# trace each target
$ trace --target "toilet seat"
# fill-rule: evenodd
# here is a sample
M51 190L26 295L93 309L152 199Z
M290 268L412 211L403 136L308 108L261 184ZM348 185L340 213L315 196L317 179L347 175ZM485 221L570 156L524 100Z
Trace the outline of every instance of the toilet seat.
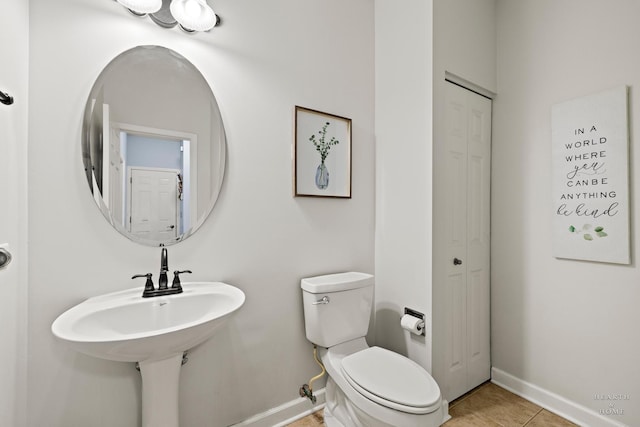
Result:
M352 387L365 397L377 403L389 408L412 414L426 414L437 410L441 405L439 388L428 372L415 362L397 353L378 347L370 347L347 356L342 359L341 368L344 376Z

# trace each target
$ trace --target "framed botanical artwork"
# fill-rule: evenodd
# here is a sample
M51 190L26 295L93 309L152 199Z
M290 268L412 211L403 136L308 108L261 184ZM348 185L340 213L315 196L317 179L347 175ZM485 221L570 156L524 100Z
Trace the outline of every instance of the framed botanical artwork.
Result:
M294 196L351 198L351 119L302 107L296 105L295 110L294 163L293 180Z

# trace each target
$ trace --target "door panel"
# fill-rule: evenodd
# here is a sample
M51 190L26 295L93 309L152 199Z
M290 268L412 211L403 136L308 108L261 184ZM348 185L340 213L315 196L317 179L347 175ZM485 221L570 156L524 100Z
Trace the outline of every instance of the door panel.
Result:
M120 134L117 129L110 127L109 148L110 155L109 156L109 180L110 184L109 199L109 206L114 222L124 226L124 205L123 201L124 187L124 176L123 165L124 163L121 152L121 147Z
M490 314L489 307L490 277L489 273L490 259L490 159L491 125L491 101L461 87L447 83L445 112L446 120L446 187L445 204L447 213L445 220L447 252L447 275L445 289L446 311L449 325L445 328L450 349L446 354L448 397L454 399L490 378Z
M447 331L449 352L446 357L448 370L447 374L449 386L452 390L460 390L466 387L467 366L466 319L467 308L466 291L466 279L463 268L454 264L454 259L466 259L467 236L466 209L467 162L467 145L468 123L466 119L466 107L464 103L454 97L447 97L446 110L447 125L446 134L447 151L446 164L446 186L447 190L445 203L447 213L445 223L447 251L446 305L445 309L448 317L448 326Z
M490 378L490 187L491 155L491 100L466 90L469 109L470 130L469 135L469 159L470 179L468 183L468 222L470 232L468 246L469 270L468 275L469 305L468 328L469 339L473 344L469 350L468 383L467 387L470 389L479 385Z
M149 240L160 241L176 238L178 229L177 224L178 201L177 190L177 177L178 171L132 168L130 174L131 178L130 199L130 233Z

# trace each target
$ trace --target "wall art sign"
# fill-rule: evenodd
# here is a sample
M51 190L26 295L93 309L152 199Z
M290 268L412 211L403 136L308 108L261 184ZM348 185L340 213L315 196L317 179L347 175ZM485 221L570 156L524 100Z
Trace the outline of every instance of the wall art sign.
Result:
M630 264L628 148L628 90L625 85L617 88L577 99L557 104L552 107L553 223L554 257L624 264Z
M294 196L305 196L347 198L351 198L351 119L346 118L302 107L295 106L294 172Z

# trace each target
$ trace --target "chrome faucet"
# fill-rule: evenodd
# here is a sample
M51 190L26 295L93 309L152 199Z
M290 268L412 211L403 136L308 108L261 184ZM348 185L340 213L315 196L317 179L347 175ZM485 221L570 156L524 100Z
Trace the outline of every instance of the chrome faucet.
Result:
M169 289L167 275L168 271L168 252L166 248L162 246L161 255L161 266L157 290L154 286L151 273L135 275L131 279L142 277L146 278L145 288L142 295L144 298L165 295L177 294L183 292L180 280L179 275L185 273L191 273L191 270L174 271L174 277L172 285Z
M158 290L163 290L168 288L167 284L168 284L167 274L168 270L168 251L164 246L161 251L161 265L159 278L158 285Z

